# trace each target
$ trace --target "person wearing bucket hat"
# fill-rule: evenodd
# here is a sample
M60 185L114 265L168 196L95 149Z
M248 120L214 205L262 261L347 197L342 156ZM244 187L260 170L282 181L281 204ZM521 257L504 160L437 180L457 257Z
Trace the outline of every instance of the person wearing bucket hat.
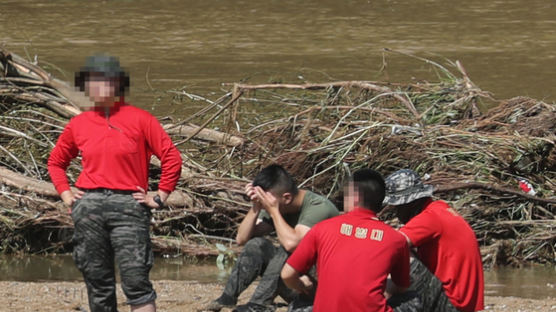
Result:
M118 58L105 54L97 54L87 58L85 64L80 71L75 74L75 85L80 91L88 93L87 95L90 96L90 91L87 92L85 82L93 80L104 80L108 81L114 85L114 96L119 97L123 97L128 89L130 84L130 80L128 75L120 65ZM98 95L94 97L98 99Z
M417 247L417 258L411 265L412 285L409 289L416 289L420 294L426 311L459 311L468 312L484 310L484 285L482 261L477 240L473 230L463 218L445 202L440 200L432 201L433 186L424 184L417 173L408 169L403 169L395 172L386 178L386 195L383 204L393 206L399 221L405 225L399 230L406 238L411 247ZM428 270L420 268L424 265Z
M282 278L288 286L300 292L310 291L312 285L303 281L301 276L316 263L318 282L313 311L376 311L413 312L422 311L418 295L405 292L410 283L409 249L404 236L390 226L379 220L377 213L381 212L385 189L384 180L378 172L370 169L361 169L356 171L349 177L344 194L344 206L345 214L322 221L312 228L286 262L281 273ZM387 278L390 273L397 299L404 298L393 304L385 296Z
M149 229L152 209L161 208L169 195L175 188L181 173L181 155L156 118L146 111L126 103L124 97L129 85L129 77L121 67L118 58L101 53L87 58L85 65L75 76L75 85L93 101L94 106L71 119L62 132L48 160L48 168L51 179L62 200L69 208L74 223L73 256L75 264L82 273L87 287L88 299L91 312L117 311L114 262L118 265L122 288L132 311L155 311L156 294L149 279L149 274L153 261ZM147 194L150 158L153 154L161 161L161 172L156 195ZM76 190L71 189L65 172L71 160L81 155L82 170L75 182Z

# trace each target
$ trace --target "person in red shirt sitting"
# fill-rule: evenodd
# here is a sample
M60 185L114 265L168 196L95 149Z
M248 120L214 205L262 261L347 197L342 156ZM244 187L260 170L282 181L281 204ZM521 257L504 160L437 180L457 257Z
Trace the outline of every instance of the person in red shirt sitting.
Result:
M482 261L477 240L473 230L463 218L443 200L432 201L433 186L423 184L418 174L408 169L403 169L395 172L386 178L386 193L385 204L394 206L398 219L405 224L399 231L405 236L410 246L417 248L419 260L415 259L411 266L412 288L419 292L425 311L459 311L468 312L484 310L484 285ZM421 269L423 263L428 270Z
M366 311L394 311L388 304L385 294L389 274L394 285L388 289L403 292L410 284L409 250L405 237L397 231L379 220L376 215L381 210L385 192L384 180L379 173L369 169L363 169L355 172L347 184L344 195L344 210L348 213L319 222L306 235L284 265L281 276L287 286L302 293L314 292L315 282L302 277L316 263L318 282L313 311Z
M146 111L130 105L124 101L124 95L129 85L129 78L120 66L117 58L106 55L96 55L87 58L86 65L75 77L75 84L95 103L93 107L71 119L60 136L48 159L48 168L51 179L62 200L71 210L71 215L74 222L73 255L76 265L83 275L87 288L89 305L92 312L101 312L117 311L114 261L118 265L123 290L132 311L152 312L156 310L155 304L156 294L149 279L149 272L154 262L149 231L152 208L160 208L177 184L181 170L181 155L156 118ZM149 160L153 154L161 161L161 173L156 195L147 194ZM81 156L82 170L75 184L77 190L71 189L65 172L72 159Z

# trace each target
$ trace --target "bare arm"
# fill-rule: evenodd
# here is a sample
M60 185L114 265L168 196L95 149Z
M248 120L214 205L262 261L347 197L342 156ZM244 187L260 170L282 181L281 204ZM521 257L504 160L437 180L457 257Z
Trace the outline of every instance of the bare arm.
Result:
M261 187L255 187L254 189L256 197L258 198L262 208L269 212L271 217L280 243L286 251L293 252L301 240L307 233L311 229L307 226L298 224L293 228L285 221L279 210L278 200L269 192L265 192Z
M298 245L301 240L310 229L308 226L297 224L294 229L284 220L283 216L279 213L272 213L271 215L278 238L279 242L284 248L288 252L293 252Z
M281 276L286 286L299 292L309 295L314 292L314 284L308 276L304 275L300 275L293 267L286 263L283 267L281 272Z
M272 227L268 224L258 219L259 214L261 210L261 206L255 194L254 189L251 183L250 183L245 186L245 191L247 196L249 197L253 204L251 208L248 212L238 228L238 232L236 236L236 241L238 245L244 245L247 241L253 237L259 236L263 235L272 231Z
M236 236L236 241L238 245L244 245L249 239L269 233L272 229L272 227L258 218L259 212L260 214L260 209L254 208L255 204L248 212L238 228L238 232Z

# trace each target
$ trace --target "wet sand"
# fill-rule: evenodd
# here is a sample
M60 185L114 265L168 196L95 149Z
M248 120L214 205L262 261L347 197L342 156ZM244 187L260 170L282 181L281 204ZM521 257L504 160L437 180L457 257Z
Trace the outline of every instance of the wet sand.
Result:
M0 311L88 311L86 288L82 282L25 282L3 281L0 285ZM162 281L153 282L158 295L157 303L158 311L170 311L174 312L189 311L196 311L209 301L217 297L220 293L222 286L214 283L207 284L194 281ZM556 311L556 296L540 300L511 297L504 297L486 296L485 301L486 311L518 311L523 312ZM124 302L124 297L118 284L119 311L129 311ZM253 285L240 297L239 304L244 303L248 300L254 289ZM284 312L288 309L284 306L277 311Z

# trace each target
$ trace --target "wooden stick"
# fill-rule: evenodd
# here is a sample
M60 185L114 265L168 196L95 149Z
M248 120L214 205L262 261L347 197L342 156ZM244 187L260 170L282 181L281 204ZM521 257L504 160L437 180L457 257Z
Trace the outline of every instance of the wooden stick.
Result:
M443 193L463 189L483 189L497 192L510 194L526 198L530 200L542 203L549 204L556 204L556 199L552 198L543 198L535 196L519 191L508 188L491 185L478 182L466 182L462 183L454 183L447 185L436 185L434 193Z
M186 143L198 134L211 122L217 117L226 109L234 103L243 93L244 92L240 91L238 93L234 95L230 101L223 106L211 117L206 121L186 139L178 142L174 145L180 145Z
M349 88L356 87L367 90L370 90L382 93L388 93L393 97L402 102L418 121L423 126L422 120L420 115L411 101L407 98L387 87L378 85L367 81L336 81L338 82L320 83L296 84L260 84L256 85L242 84L234 84L234 87L241 91L263 89L292 89L311 90L326 89L332 87L340 87Z
M94 106L94 105L86 95L82 92L77 91L63 81L54 78L48 73L38 66L28 62L24 59L13 53L8 52L0 48L0 53L4 55L2 56L9 61L11 65L26 76L41 80L44 84L51 87L56 90L65 97L68 101L70 103L81 109L87 109Z
M244 139L240 137L232 135L212 129L202 128L193 124L183 125L166 124L162 126L168 134L173 135L181 135L191 137L196 136L196 138L203 140L227 145L232 147L241 145L244 143Z

